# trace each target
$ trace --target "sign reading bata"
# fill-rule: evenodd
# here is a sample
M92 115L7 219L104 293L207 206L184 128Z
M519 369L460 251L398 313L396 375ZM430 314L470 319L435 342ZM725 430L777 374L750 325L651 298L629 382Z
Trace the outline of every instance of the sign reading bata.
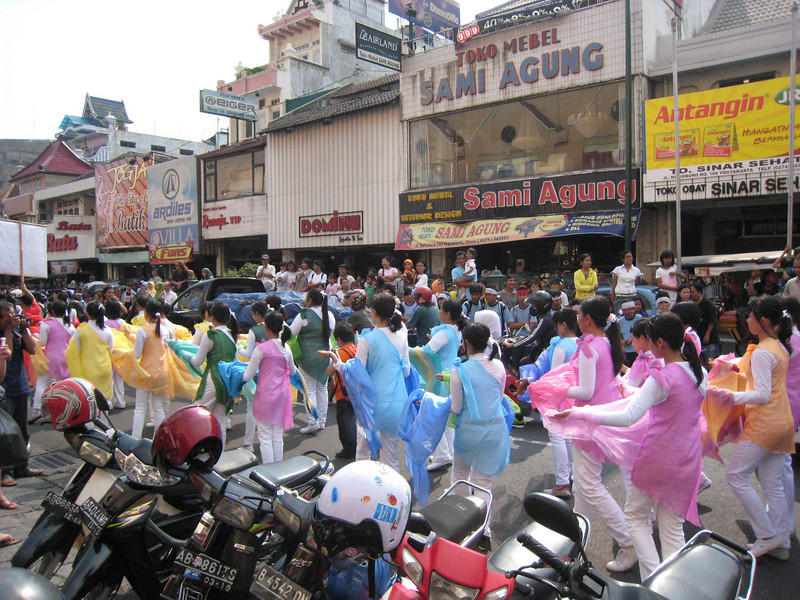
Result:
M400 223L433 222L499 218L520 218L529 219L534 216L619 210L627 200L624 170L577 173L564 176L511 180L409 192L400 195ZM638 169L632 173L633 207L638 209L640 205L636 192L638 185Z
M197 182L197 157L189 157L171 161L150 167L147 172L148 194L149 246L155 248L180 244L190 244L196 252L198 248Z
M355 23L357 57L368 62L400 71L401 39L386 33L359 23Z
M436 33L442 30L456 28L460 25L460 4L451 0L388 0L389 12L413 23ZM416 12L415 16L409 16L408 11L409 6Z
M258 121L257 112L258 104L257 100L241 96L210 90L200 90L200 112L225 116L238 119L253 121Z
M526 217L484 220L465 223L448 223L400 225L395 246L395 250L417 250L489 244L547 237L555 237L580 234L599 234L624 236L624 211L587 214L556 214L530 218ZM632 229L634 239L639 218L640 210L632 211Z
M789 120L789 102L790 82L789 77L687 94L679 95L679 147L683 199L706 199L786 193L786 177L778 174L788 170ZM674 119L673 100L672 96L645 101L646 139L645 201L650 202L674 200ZM799 126L795 126L796 147L800 148ZM796 90L796 97L800 102L800 90Z
M47 252L49 260L78 259L95 258L97 253L95 216L57 216L55 221L47 225Z
M147 168L152 165L152 158L149 154L146 161L142 156L120 159L113 162L95 165L96 186L95 190L97 221L97 248L143 246L147 244L148 223L147 218Z

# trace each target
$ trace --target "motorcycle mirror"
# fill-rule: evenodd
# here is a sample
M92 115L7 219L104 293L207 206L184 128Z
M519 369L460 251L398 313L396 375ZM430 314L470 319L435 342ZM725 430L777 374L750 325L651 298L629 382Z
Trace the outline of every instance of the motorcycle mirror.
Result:
M537 492L526 496L523 502L525 510L529 517L546 527L566 537L580 546L582 542L583 535L577 517L570 507L561 499L544 493Z

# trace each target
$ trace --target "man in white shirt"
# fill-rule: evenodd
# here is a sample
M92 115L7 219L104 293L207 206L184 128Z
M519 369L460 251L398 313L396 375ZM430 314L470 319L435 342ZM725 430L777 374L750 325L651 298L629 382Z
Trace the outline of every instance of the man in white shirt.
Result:
M160 300L161 300L166 304L170 306L174 303L177 298L177 294L171 289L171 282L164 282L163 284L164 288L160 296Z
M260 279L266 291L271 291L274 287L274 281L276 270L274 266L270 264L270 258L268 254L263 254L261 258L262 262L262 265L258 267L256 274L256 278Z

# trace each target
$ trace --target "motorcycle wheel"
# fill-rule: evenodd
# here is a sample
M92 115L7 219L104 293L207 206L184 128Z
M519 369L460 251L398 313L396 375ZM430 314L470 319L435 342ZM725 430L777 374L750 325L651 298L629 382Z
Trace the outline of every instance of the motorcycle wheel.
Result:
M66 559L66 553L61 550L53 550L55 551L46 552L27 567L28 570L44 577L50 580Z
M112 577L108 580L101 581L84 596L82 600L112 600L116 595L122 582L122 576Z

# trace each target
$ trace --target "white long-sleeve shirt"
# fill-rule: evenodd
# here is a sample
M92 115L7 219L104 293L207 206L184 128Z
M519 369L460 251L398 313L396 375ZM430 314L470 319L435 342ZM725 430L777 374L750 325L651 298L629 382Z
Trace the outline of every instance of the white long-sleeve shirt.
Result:
M599 354L595 351L591 357L586 356L585 352L580 352L578 359L578 378L579 384L568 389L566 396L573 399L582 401L589 402L595 393L596 371L596 366L599 359Z
M199 368L205 360L208 352L213 346L213 342L206 332L201 339L197 354L191 358L191 364L194 366ZM236 345L236 342L233 338L229 329L225 325L215 326L215 330L222 332Z
M567 356L564 348L558 345L553 349L553 354L551 358L551 370L556 368L571 360L572 356Z
M401 357L408 365L404 370L404 376L408 376L410 372L409 352L407 338L408 340L408 330L404 325L397 331L393 333L389 327L379 327L378 330L384 333L397 350ZM366 366L370 350L368 340L364 337L360 337L357 344L356 356L362 364ZM343 363L339 360L335 365L336 370L341 370Z
M239 354L247 358L251 358L255 347L256 341L254 331L253 333L252 328L248 333L247 344L245 350L240 350Z
M754 390L733 393L734 400L734 404L738 405L743 404L767 404L771 398L772 388L772 372L778 363L778 359L773 353L761 348L756 348L751 356L750 367L754 383ZM786 352L785 348L781 347L782 352Z
M263 355L261 351L258 347L255 347L252 352L248 366L243 377L243 381L247 382L253 379L259 369L261 361L263 360ZM291 351L281 343L279 339L275 338L270 340L276 344L285 358L289 366L289 375L291 376L295 374L296 368Z
M440 330L431 337L427 345L432 351L436 352L446 345L450 339L446 331ZM461 333L457 326L450 324L446 324L450 327L454 328L457 334L459 341L461 341L462 337Z
M142 328L139 328L136 333L134 345L134 355L137 359L141 358L143 348L147 335L146 331ZM168 331L163 327L163 321L160 329L162 340L170 339Z
M298 335L301 329L309 322L299 314L298 314L292 322L290 326L290 329L293 336ZM328 310L328 320L331 333L335 326L335 319L332 313ZM322 310L320 306L314 306L309 308L321 319L323 318L322 314Z
M490 360L483 351L469 356L469 360L474 360L480 363L499 383L501 391L505 390L506 371L502 362L498 359ZM451 412L457 414L461 412L463 404L463 389L458 370L454 368L451 372L450 386L451 408Z

